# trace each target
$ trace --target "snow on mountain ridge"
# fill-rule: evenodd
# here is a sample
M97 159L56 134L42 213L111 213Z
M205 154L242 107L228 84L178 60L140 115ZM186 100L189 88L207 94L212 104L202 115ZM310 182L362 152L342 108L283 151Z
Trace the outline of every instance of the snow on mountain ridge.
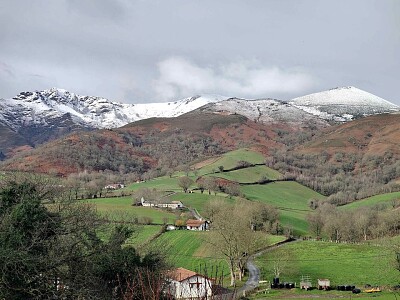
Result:
M45 118L57 118L69 113L74 121L86 127L93 128L112 128L119 127L138 120L153 117L173 117L193 110L208 103L221 101L228 98L223 96L213 95L195 96L173 102L161 103L135 104L125 104L109 100L101 97L89 96L81 96L63 89L53 88L42 91L23 92L11 99L3 99L0 103L0 107L3 113L0 119L15 130L16 130L24 124L46 124Z
M138 120L154 117L175 117L206 105L216 105L214 110L225 110L231 113L237 113L245 115L250 119L263 121L280 120L292 120L289 122L296 122L296 118L305 118L309 119L309 115L325 120L346 121L351 120L354 116L367 115L386 112L399 111L399 107L379 97L350 86L333 89L296 98L287 102L269 98L249 100L238 98L215 95L197 95L173 102L132 104L127 104L111 101L105 98L93 96L81 96L63 89L53 88L41 91L23 92L11 99L0 99L0 121L17 131L23 126L38 126L50 123L54 124L53 120L59 120L70 119L73 123L86 128L116 128Z
M386 105L389 107L397 108L399 107L384 99L359 89L352 86L346 87L339 87L331 89L326 91L310 94L292 99L290 102L299 105L311 105L315 106L322 105L332 105L330 104L339 105Z
M292 99L289 103L303 110L312 114L328 120L343 121L348 121L354 118L354 116L361 116L398 111L400 107L384 99L367 92L351 86L346 87L340 87L321 92L315 93Z

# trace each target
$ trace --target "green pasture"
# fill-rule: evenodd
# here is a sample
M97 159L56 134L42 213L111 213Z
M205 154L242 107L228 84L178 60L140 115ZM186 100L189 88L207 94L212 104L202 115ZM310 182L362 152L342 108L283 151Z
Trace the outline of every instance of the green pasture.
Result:
M235 168L239 161L244 161L248 162L252 164L257 164L264 163L265 158L261 153L257 152L247 149L240 149L231 151L224 154L217 160L214 162L201 168L197 174L202 175L213 173L218 171L219 166L223 166L225 170Z
M224 259L212 250L211 245L207 243L207 238L210 234L210 232L193 231L185 230L178 230L174 231L167 231L149 245L158 249L163 249L171 263L177 267L183 267L203 274L208 272L212 272L207 276L221 276L223 271L224 274L229 274L227 266ZM214 274L217 269L220 274Z
M157 190L164 191L180 191L181 189L178 185L178 177L161 176L163 177L159 177L146 181L137 183L133 183L127 186L127 190L135 191L141 188L151 188L149 189L156 188Z
M392 193L388 193L374 196L360 200L351 203L340 207L342 209L354 209L364 207L371 207L383 205L389 208L392 207L392 202L397 200L398 203L400 200L400 192L394 192Z
M229 271L225 260L223 256L215 250L209 242L210 232L183 230L178 230L174 231L168 231L164 233L150 244L150 247L154 247L157 249L163 249L172 264L177 267L183 267L204 274L208 272L212 276L229 275ZM267 235L259 231L259 235L257 239L259 249L286 239L282 236L275 236ZM215 273L218 269L218 274Z
M266 179L275 180L281 178L281 174L279 172L267 167L268 166L262 165L264 166L257 166L245 168L228 172L210 174L210 176L222 178L240 183L253 183L258 181L262 179Z
M193 208L197 210L200 214L202 213L206 204L211 201L219 200L223 200L231 202L234 202L235 200L225 196L223 196L219 193L216 197L213 192L210 196L206 190L202 195L199 191L197 191L193 193L184 193L180 192L173 195L171 197L172 200L178 200L180 201L187 207Z
M299 282L302 275L306 275L310 276L314 287L318 278L326 278L330 280L332 286L343 285L354 285L361 288L368 284L375 286L393 286L399 283L400 276L399 271L395 269L392 263L395 257L394 252L383 246L364 244L347 244L313 241L302 241L290 243L274 249L256 258L256 263L262 271L262 280L270 280L274 277L273 272L274 265L281 265L282 271L279 280L289 282Z
M359 294L354 294L350 291L338 291L334 290L326 291L322 291L315 289L308 291L302 290L297 288L288 290L286 289L270 289L268 284L262 284L257 292L248 298L253 300L270 299L288 299L293 300L316 299L344 299L367 300L375 299L378 300L396 300L400 299L400 291L384 291L377 293L367 293L363 292Z
M127 245L134 246L135 248L139 248L147 243L158 234L161 232L163 225L138 225L126 224L129 228L133 230L131 237L129 237L125 243ZM120 224L116 224L111 223L109 224L102 225L97 235L103 240L109 240L110 237L114 228Z
M131 245L135 247L140 247L144 245L162 231L163 225L142 225L137 228L137 229L133 234L126 242L127 245Z
M262 185L254 185L242 186L241 190L247 199L266 203L279 209L281 217L281 222L283 226L291 228L295 234L306 234L308 229L305 219L306 215L312 210L308 206L309 199L314 198L324 199L324 197L316 192L296 182L290 181L284 181L282 182L275 182Z
M141 218L151 218L153 224L163 224L168 218L168 222L172 223L176 220L176 215L172 212L167 211L153 208L137 206L132 206L133 199L130 195L125 197L91 199L86 201L95 205L97 210L100 214L105 215L113 220L119 221L134 222L135 218L141 221Z

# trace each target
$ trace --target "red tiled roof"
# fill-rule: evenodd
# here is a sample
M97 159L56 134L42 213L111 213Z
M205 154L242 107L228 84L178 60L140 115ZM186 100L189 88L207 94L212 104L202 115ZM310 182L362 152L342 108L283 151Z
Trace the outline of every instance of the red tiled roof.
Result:
M171 271L168 275L171 279L178 281L182 281L187 279L191 277L200 275L190 270L183 268L180 267L175 270Z
M186 225L189 226L193 227L197 227L204 224L205 222L205 220L199 220L189 219L188 221L187 219Z

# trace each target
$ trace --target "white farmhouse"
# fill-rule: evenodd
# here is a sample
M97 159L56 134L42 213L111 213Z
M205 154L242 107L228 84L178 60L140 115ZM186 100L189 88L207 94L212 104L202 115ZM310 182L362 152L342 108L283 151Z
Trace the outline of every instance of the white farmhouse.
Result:
M201 231L208 230L209 225L208 221L204 220L202 220L188 219L186 223L187 229L190 230L196 230Z
M167 293L177 299L211 299L212 295L212 280L204 276L183 268L179 268L168 273L168 286Z
M157 201L159 202L151 201L146 201L142 196L141 201L141 205L145 207L151 207L164 208L177 209L184 208L184 206L182 202L180 201Z

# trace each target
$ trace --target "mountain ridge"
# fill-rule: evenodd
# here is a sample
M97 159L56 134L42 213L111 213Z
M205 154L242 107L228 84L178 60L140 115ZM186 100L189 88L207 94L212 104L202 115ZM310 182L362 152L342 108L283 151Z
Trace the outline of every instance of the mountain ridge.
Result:
M0 146L0 152L4 154L11 153L13 148L27 145L32 147L75 131L86 130L118 128L136 121L155 117L175 117L198 109L221 114L241 114L254 121L270 124L285 123L298 128L314 126L322 128L328 126L330 122L345 122L357 117L379 113L398 111L399 107L381 98L353 87L346 87L298 97L290 101L284 101L270 98L260 99L247 99L214 95L198 95L172 102L154 103L128 104L111 101L105 98L93 96L81 96L63 89L53 88L47 90L30 92L22 92L18 95L10 99L0 99L0 131L4 134L0 139L8 141ZM346 97L350 99L354 98L350 105L343 105L342 90L347 91ZM336 93L340 103L332 103L335 98ZM330 98L326 97L326 93L331 94ZM364 104L373 103L372 107Z

